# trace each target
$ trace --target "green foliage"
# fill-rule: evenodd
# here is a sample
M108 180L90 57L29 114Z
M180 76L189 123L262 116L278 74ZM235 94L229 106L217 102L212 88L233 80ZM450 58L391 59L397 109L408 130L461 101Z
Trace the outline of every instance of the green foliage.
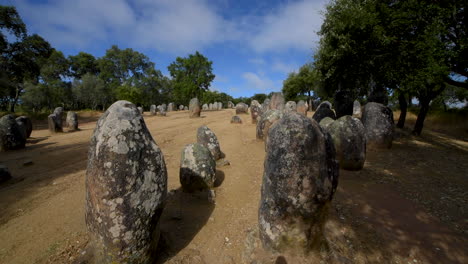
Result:
M292 72L288 75L287 79L283 82L283 86L282 91L285 97L286 101L296 101L302 99L306 99L306 94L310 95L310 91L316 91L319 85L319 77L318 73L311 64L306 64L300 68L298 73Z
M256 100L260 103L263 103L267 97L267 95L263 93L258 93L260 94L254 94L251 98L251 100Z
M187 104L191 98L197 97L201 98L204 91L208 91L211 83L216 76L212 73L212 61L209 61L207 58L197 51L195 54L191 54L186 58L177 57L175 62L171 63L168 67L170 73L173 80L174 96L176 103L181 104Z
M220 93L217 91L212 91L208 90L204 92L201 97L201 104L207 104L215 102L219 102L223 103L223 106L227 106L228 101L232 101L233 99L231 96L225 93Z
M75 78L80 78L84 75L88 73L90 74L97 75L99 71L97 62L94 56L88 53L83 52L79 52L77 55L73 56L69 56L68 58L70 65L70 75Z
M3 52L8 46L8 42L6 37L3 32L5 31L15 36L16 38L21 39L25 37L27 32L26 30L26 26L17 12L16 8L12 6L4 6L0 5L0 52L4 53Z

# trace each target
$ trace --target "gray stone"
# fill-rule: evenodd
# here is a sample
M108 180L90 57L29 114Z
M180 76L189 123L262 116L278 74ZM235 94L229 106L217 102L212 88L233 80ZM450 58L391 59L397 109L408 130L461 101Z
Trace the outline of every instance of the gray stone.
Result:
M256 133L256 137L257 139L266 140L267 136L268 136L268 132L271 126L276 122L282 118L283 114L283 112L279 110L277 110L271 109L273 110L269 110L262 114L258 122L257 121Z
M209 110L213 110L214 108L213 103L209 103L209 107L208 105Z
M219 142L214 132L211 130L206 126L202 126L198 128L197 133L197 143L198 143L208 148L210 151L215 160L221 159L223 157L223 153L221 151Z
M308 106L303 100L300 100L297 104L297 105L296 109L298 113L303 115L306 116L307 116Z
M256 106L260 108L263 106L256 100L252 100L250 104L251 107L255 105Z
M143 115L144 111L142 107L137 107L137 108L141 115L142 113Z
M361 118L362 116L361 103L360 105L359 101L354 101L353 106L353 112L352 116L357 118Z
M280 111L284 110L285 105L285 101L282 93L278 92L279 93L273 93L269 104L269 109L274 110L280 110Z
M252 104L250 108L250 109L252 124L256 124L258 121L258 120L262 113L261 111L262 111L261 105L257 104Z
M296 112L297 105L296 104L294 101L288 101L285 106L285 112Z
M202 110L204 111L209 110L209 108L207 104L203 104L202 106Z
M347 170L359 170L363 168L366 157L366 136L365 129L362 123L359 119L347 115L340 118L328 125L326 129L330 134L333 140L336 152L336 156L339 162L340 168Z
M0 118L0 151L14 150L24 148L26 143L26 130L25 126L19 126L15 119L12 115L8 114Z
M231 108L235 108L235 106L233 102L229 101L228 102L228 106L226 107L233 109Z
M270 99L268 98L266 98L264 102L262 104L262 113L264 113L269 110L270 110Z
M332 109L332 105L329 101L326 101L322 102L318 105L317 110L322 107L325 107L329 109Z
M53 112L53 114L56 114L62 116L63 112L63 107L56 107Z
M318 123L320 123L321 120L326 117L329 117L333 119L336 119L336 116L334 111L327 107L326 103L323 107L319 106L318 108L312 117Z
M323 226L326 219L328 208L337 187L339 171L338 164L335 158L335 152L331 138L327 132L322 130L318 124L310 119L298 113L287 113L283 118L271 127L266 144L266 151L259 212L259 230L260 238L265 249L277 252L292 252L300 254L304 254L317 247L323 242Z
M222 102L218 102L218 110L222 110L223 109L223 105Z
M329 125L333 123L335 120L329 117L326 117L322 119L319 123L319 124L322 128L327 129Z
M184 110L186 111L190 109L186 106L184 106Z
M50 114L48 117L48 128L50 132L54 133L63 132L61 116L59 116L56 114Z
M236 105L236 115L241 114L248 114L248 105L244 103L241 102Z
M185 146L182 152L181 159L179 176L183 191L188 192L207 190L213 188L215 180L216 170L216 163L214 158L208 148L198 143L194 143Z
M166 104L162 104L161 107L160 111L161 110L165 112L167 112L167 105Z
M12 178L11 174L7 166L3 164L0 164L0 183L2 183Z
M15 120L16 122L22 137L25 139L29 138L27 136L27 130L26 126L23 122L19 122L16 120Z
M156 144L146 126L143 118L135 105L127 101L117 101L107 109L98 121L90 143L86 176L86 195L85 218L90 237L89 249L94 252L92 263L153 263L159 238L159 222L167 195L167 171L162 152Z
M56 117L55 121L58 127L60 128L59 132L63 131L61 130L63 126L63 109L62 107L58 107L56 108L55 108L52 114L56 115Z
M230 122L233 123L242 124L242 120L239 116L235 115L234 117L233 115Z
M189 103L189 117L192 118L200 117L201 110L200 103L198 99L199 98L192 98Z
M172 102L168 104L167 108L167 112L175 111L176 109L175 104Z
M184 106L183 105L179 105L179 109L180 111L184 110Z
M156 115L157 113L157 109L156 105L151 105L150 108L150 114L152 115Z
M393 139L394 131L394 122L392 109L379 103L371 102L365 105L363 111L361 120L366 130L367 147L370 149L377 148L391 148Z
M20 123L24 124L24 126L26 129L26 138L29 138L31 134L33 129L32 122L30 118L26 116L21 116L16 118L16 122L19 124Z
M78 117L76 113L76 112L69 111L67 112L66 123L69 130L70 131L78 130Z

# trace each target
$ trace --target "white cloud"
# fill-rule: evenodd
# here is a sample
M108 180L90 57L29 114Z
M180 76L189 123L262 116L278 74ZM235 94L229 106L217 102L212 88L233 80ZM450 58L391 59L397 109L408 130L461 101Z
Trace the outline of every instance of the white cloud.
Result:
M265 60L261 58L251 58L253 59L248 59L248 62L252 64L259 65L263 65L265 64Z
M285 74L288 74L292 72L296 72L297 71L299 67L297 64L293 63L285 63L281 61L277 60L279 61L275 61L272 66L272 70L278 72Z
M247 72L243 73L242 77L246 82L249 89L255 89L265 91L271 90L275 88L274 86L274 82L268 78L264 76L260 76L254 73L250 72Z

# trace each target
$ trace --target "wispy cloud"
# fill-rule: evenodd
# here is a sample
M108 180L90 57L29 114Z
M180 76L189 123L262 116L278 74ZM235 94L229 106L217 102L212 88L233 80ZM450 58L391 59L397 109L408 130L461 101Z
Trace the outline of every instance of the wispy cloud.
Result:
M297 64L293 63L285 63L279 60L278 60L273 63L272 68L273 71L278 72L285 74L289 74L289 73L297 71L299 67Z
M268 91L274 89L275 84L272 80L265 76L261 76L255 73L251 72L247 72L243 73L242 77L246 82L246 83L249 89L255 89L263 91Z

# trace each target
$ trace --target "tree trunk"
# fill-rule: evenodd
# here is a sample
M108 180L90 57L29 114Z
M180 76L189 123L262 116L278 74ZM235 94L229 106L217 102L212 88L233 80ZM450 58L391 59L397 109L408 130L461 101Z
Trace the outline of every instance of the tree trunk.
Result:
M398 128L403 128L405 123L407 112L407 102L405 97L403 93L400 93L400 95L398 97L400 108L401 112L400 113L399 119L397 125Z
M429 110L429 107L430 99L426 98L420 99L422 98L419 99L420 105L420 109L414 128L412 132L415 135L420 135L422 131L424 122L425 119Z
M20 91L21 88L19 87L17 87L16 90L15 98L14 99L12 103L11 101L10 108L10 112L14 113L15 111L15 107L18 100L19 99Z

